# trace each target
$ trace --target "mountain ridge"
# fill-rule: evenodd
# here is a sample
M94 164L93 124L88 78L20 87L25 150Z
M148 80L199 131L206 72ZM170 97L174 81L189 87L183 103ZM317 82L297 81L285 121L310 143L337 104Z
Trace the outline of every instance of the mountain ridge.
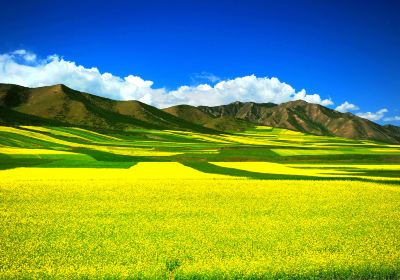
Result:
M210 107L202 106L198 108L218 116L224 116L218 112L230 112L226 107L236 107L241 105L235 117L259 124L289 129L312 134L334 136L360 140L366 139L391 143L400 143L400 138L395 129L385 127L368 120L349 113L343 113L323 106L318 104L314 104L301 100L297 100L284 103L278 105L269 103L262 104L251 102L244 103L236 102L226 105Z
M280 104L268 103L242 102L237 101L226 105L214 106L199 106L195 108L216 118L227 117L234 118L256 124L282 128L318 135L334 136L360 140L371 140L397 144L400 143L400 129L392 125L383 126L349 113L343 113L323 106L318 104L314 104L301 100L297 100ZM172 111L174 106L163 110ZM177 117L185 117L181 115L176 114Z

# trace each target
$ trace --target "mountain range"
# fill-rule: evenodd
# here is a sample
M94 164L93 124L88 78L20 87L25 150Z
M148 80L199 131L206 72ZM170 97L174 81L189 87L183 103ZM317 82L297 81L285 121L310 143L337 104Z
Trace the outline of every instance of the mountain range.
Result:
M336 136L353 139L366 139L390 143L400 143L400 127L389 125L382 126L366 119L357 116L350 113L342 113L317 104L308 103L302 100L297 100L278 105L272 103L236 102L226 105L210 107L205 106L193 107L190 110L187 105L183 106L179 105L165 109L164 110L176 116L196 123L196 119L185 117L189 115L188 111L192 111L196 112L200 111L212 118L220 118L229 117L261 125L284 128L297 131L318 135Z
M241 131L256 125L264 125L283 128L318 135L336 136L354 139L364 139L396 144L400 144L400 127L389 125L382 126L349 113L342 113L317 104L308 103L300 100L279 104L267 103L239 102L218 106L202 106L178 105L163 109L157 108L138 101L117 101L74 90L62 84L35 88L30 88L9 84L0 84L0 125L51 125L78 126L91 128L121 130L131 128L186 130L207 133L215 133Z

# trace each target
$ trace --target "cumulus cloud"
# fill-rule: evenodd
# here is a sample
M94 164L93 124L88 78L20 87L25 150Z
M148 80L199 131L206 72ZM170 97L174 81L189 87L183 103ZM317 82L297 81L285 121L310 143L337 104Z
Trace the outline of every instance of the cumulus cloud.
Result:
M5 83L12 83L30 87L35 87L44 86L62 83L72 88L82 91L93 93L97 95L114 99L124 100L135 99L146 99L148 95L162 93L164 89L152 89L153 82L144 80L138 76L130 75L124 78L119 77L106 72L102 74L96 67L86 68L71 61L67 61L56 55L52 55L40 60L36 58L32 61L32 53L23 50L19 50L9 53L0 55L0 82ZM34 62L33 64L24 63L25 61Z
M260 78L253 75L240 77L234 79L222 81L213 86L206 84L202 84L194 87L186 86L181 86L176 90L168 92L178 104L201 105L214 105L225 104L239 100L245 102L256 102L260 103L265 102L281 103L300 99L308 102L326 105L334 104L328 99L323 99L317 94L308 95L304 89L297 92L289 85L280 81L274 77L270 78L264 77Z
M381 109L376 112L372 112L358 113L357 116L373 121L378 121L380 120L385 116L383 115L389 111L385 108L384 108L382 109Z
M0 55L0 83L12 83L30 87L36 87L62 83L74 89L91 93L105 97L120 100L138 100L160 108L179 104L202 105L219 105L237 101L269 102L280 103L301 99L311 103L316 103L326 106L334 104L330 99L323 99L317 94L307 94L304 89L297 92L294 88L276 78L260 77L252 75L225 80L221 80L217 77L207 77L219 83L212 85L205 83L195 86L182 86L175 90L168 91L164 88L153 88L153 81L143 79L135 75L129 75L123 78L106 72L102 73L97 67L87 68L67 60L57 55L52 55L40 60L34 53L24 50L18 50Z
M344 102L344 103L336 107L335 110L336 110L343 113L351 111L354 111L359 110L359 107L354 104L350 103L347 101Z
M387 117L383 119L385 122L394 121L400 121L400 116L394 116L392 117Z

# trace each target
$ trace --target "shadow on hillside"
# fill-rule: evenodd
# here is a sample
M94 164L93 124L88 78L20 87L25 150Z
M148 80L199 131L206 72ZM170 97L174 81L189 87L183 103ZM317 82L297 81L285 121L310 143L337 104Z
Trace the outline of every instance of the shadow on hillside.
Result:
M139 162L170 161L172 160L167 157L150 157L136 156L122 155L85 148L72 148L71 152L77 153L77 155L46 155L38 156L34 154L23 155L17 157L13 157L5 154L0 154L0 170L10 169L14 168L23 167L58 168L130 168Z
M49 159L36 158L28 157L24 157L14 158L4 154L0 154L0 170L13 169L13 168L22 167L30 167L53 162L55 160Z
M223 167L219 166L206 162L180 162L184 165L205 173L209 173L216 174L233 176L238 177L245 177L250 179L269 180L303 180L326 181L338 180L343 181L354 181L369 182L387 184L393 184L400 185L400 180L378 180L352 177L351 175L346 177L324 177L310 176L300 175L278 174L274 174L255 172L232 168ZM371 176L382 177L386 176L369 175ZM355 174L358 175L365 175L363 174ZM372 172L372 174L378 174L373 172Z

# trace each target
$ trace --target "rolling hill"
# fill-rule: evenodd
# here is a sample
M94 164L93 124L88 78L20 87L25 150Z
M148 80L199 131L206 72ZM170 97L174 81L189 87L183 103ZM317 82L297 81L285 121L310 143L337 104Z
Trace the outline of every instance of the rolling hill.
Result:
M81 92L71 89L64 85L58 85L35 88L30 88L8 84L0 84L0 124L7 125L29 124L40 125L55 125L78 126L94 128L111 129L121 129L137 127L137 128L191 130L205 132L216 132L211 130L176 117L161 110L138 101L117 101Z

